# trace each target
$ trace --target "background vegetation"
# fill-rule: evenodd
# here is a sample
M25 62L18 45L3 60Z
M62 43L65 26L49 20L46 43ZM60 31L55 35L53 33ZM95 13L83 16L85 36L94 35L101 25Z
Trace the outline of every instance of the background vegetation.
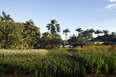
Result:
M80 28L76 28L78 29L74 30L78 32L76 36L76 34L74 34L67 39L67 36L70 31L70 30L66 28L66 29L63 30L63 34L65 34L65 40L62 40L61 36L57 33L61 32L60 30L60 26L55 19L50 21L50 23L46 25L46 29L47 28L49 32L45 32L41 34L40 29L39 27L35 26L33 21L31 20L28 21L24 23L16 22L8 15L3 11L2 14L2 16L0 16L0 48L11 49L30 49L35 48L33 49L44 48L54 48L59 46L60 45L64 45L68 44L73 45L91 45L91 42L97 41L97 42L101 41L108 45L115 44L116 42L116 33L114 32L113 31L110 35L108 30L101 30L103 31L91 29L83 30ZM95 38L93 37L93 33L97 34L98 36L99 37ZM103 34L103 36L101 36L98 34ZM104 39L105 38L107 39Z

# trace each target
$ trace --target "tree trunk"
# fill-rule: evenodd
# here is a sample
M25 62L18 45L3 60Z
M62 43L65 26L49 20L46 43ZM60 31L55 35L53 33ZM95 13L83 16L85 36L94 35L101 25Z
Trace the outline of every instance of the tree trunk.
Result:
M67 40L67 34L65 34L65 40Z

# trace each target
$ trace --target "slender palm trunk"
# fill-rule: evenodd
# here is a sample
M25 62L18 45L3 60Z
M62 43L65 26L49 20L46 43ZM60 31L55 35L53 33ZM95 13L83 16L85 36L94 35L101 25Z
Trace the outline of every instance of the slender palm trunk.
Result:
M67 34L65 34L65 40L67 40Z

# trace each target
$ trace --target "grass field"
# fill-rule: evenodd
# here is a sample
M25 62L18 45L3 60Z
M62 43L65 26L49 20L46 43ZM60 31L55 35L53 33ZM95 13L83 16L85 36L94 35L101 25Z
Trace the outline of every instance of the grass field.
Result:
M45 49L36 49L22 50L10 50L4 49L0 49L0 54L1 58L3 56L9 57L7 56L40 56L45 55L49 52Z
M43 77L84 77L88 75L108 75L113 76L111 75L116 75L116 52L98 52L94 51L80 52L76 52L72 54L68 54L70 53L62 49L55 49L48 51L44 49L45 50L41 49L39 50L0 50L0 75L3 76L7 75L22 76L26 76Z

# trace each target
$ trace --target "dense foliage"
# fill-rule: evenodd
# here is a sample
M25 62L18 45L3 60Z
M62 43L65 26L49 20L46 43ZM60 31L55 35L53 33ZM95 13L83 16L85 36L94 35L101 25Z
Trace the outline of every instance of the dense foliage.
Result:
M65 40L63 41L61 37L58 33L60 32L60 26L55 19L51 20L49 24L45 25L49 32L45 32L41 34L40 29L40 28L33 24L35 23L31 20L24 22L25 23L16 22L8 15L3 11L1 16L0 17L0 48L4 48L9 49L7 48L14 49L28 49L37 48L35 49L42 48L53 48L57 47L61 45L72 44L91 45L92 43L90 42L103 42L108 45L115 44L116 40L116 33L114 32L113 31L110 35L108 30L99 30L89 29L83 30L80 28L76 28L78 29L74 30L78 32L78 35L76 35L74 34L69 37L69 39L67 39L67 33L71 32L70 31L70 30L66 28L63 32L65 35ZM93 33L98 35L98 37L94 38L93 36ZM102 35L102 36L99 35L103 34Z
M42 77L75 77L86 76L88 74L101 74L106 75L110 74L115 75L116 73L116 52L81 52L77 52L73 54L69 54L67 51L56 49L58 50L52 50L48 52L49 51L43 50L45 51L39 50L25 50L27 51L22 50L18 51L10 50L0 50L0 75L6 74L19 75L33 75L37 77L37 76ZM18 53L21 52L22 54Z
M34 48L38 49L36 48L50 48L54 46L55 47L60 44L62 43L62 41L61 37L57 32L61 31L60 30L59 23L58 25L56 20L51 20L51 22L47 27L49 31L50 29L50 33L46 32L42 34L42 35L41 37L40 28L36 26L35 26L33 21L31 20L28 21L24 23L21 23L13 21L12 17L11 19L10 16L11 15L6 15L6 14L3 10L2 15L4 16L0 16L0 48L4 48L9 49L7 48L18 49L27 49L31 48L30 49Z

